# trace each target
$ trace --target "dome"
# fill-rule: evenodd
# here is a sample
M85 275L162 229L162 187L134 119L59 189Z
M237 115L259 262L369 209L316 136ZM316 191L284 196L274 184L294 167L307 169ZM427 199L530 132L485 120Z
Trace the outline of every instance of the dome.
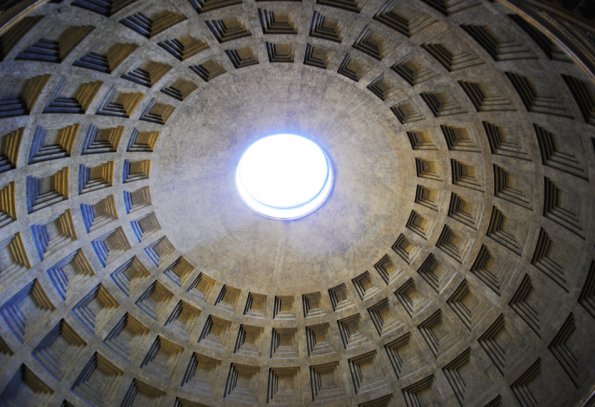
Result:
M592 8L589 1L437 0L26 0L0 2L0 349L0 405L13 406L407 406L589 406L595 401L595 261L594 252L595 104ZM319 164L325 175L310 189L324 197L303 214L256 213L238 190L238 164L249 147L273 134L300 135L321 150L306 161L310 171ZM287 195L266 202L269 207L287 209ZM278 163L290 164L297 147L276 157ZM310 198L298 197L292 203L311 203Z

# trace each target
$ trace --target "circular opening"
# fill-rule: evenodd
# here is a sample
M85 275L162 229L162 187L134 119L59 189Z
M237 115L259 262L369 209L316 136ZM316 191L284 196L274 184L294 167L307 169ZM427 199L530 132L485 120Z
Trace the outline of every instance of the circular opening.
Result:
M247 148L240 160L236 172L236 186L241 197L248 206L260 214L277 219L297 219L312 213L326 200L332 188L333 180L333 173L330 160L323 150L314 142L304 137L291 134L278 134L259 139Z

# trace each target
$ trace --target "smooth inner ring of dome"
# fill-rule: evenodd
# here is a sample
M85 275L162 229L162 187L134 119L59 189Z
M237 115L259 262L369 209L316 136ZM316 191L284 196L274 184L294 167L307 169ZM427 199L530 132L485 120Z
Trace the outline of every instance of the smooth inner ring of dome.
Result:
M241 198L250 208L267 217L278 219L296 219L307 215L319 208L328 196L332 188L333 180L333 172L330 160L323 150L314 142L302 136L291 134L277 134L259 139L247 148L241 158L236 171L236 186Z

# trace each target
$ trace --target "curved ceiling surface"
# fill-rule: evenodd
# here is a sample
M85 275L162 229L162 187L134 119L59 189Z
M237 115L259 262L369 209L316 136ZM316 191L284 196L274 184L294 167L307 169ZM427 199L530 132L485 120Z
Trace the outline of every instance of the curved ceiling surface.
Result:
M553 41L499 3L476 0L160 1L138 0L72 0L49 2L33 7L0 33L0 161L0 405L235 406L239 405L434 406L575 406L593 393L595 292L593 201L595 98L593 83ZM277 133L299 133L317 142L333 160L334 187L327 201L316 212L295 221L270 220L251 211L235 190L235 167L246 148L261 136Z

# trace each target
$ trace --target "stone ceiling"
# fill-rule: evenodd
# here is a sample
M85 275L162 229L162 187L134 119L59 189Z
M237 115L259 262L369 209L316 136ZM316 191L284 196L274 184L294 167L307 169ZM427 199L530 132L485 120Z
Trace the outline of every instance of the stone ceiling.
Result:
M328 0L269 1L239 0L69 0L41 2L0 31L0 400L2 406L236 406L241 405L408 406L579 406L595 386L595 266L594 260L595 92L592 81L551 39L500 4L481 0ZM234 189L234 168L245 148L259 136L288 131L308 136L324 147L333 161L337 180L329 200L316 212L300 220L284 222L261 217L245 206Z

